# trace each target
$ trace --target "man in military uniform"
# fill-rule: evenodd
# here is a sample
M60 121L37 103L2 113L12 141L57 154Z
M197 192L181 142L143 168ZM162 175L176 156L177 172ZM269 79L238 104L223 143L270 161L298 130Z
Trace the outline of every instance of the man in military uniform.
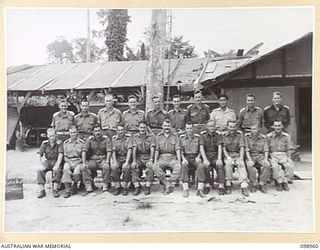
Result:
M169 118L171 120L173 128L174 128L176 133L179 134L183 134L187 120L187 110L181 108L181 100L179 95L174 95L172 101L173 99L173 104L174 108L168 112Z
M114 100L113 95L109 94L108 93L105 97L105 107L99 110L98 113L98 122L102 128L103 134L109 136L110 140L116 133L117 126L122 120L122 115L121 111L116 108L114 108Z
M181 172L181 151L179 139L176 134L171 131L171 122L169 119L165 119L163 123L163 131L158 134L156 138L156 147L154 165L154 171L159 180L165 187L164 193L165 195L170 194L173 190L172 182L176 181L179 179ZM169 168L173 171L168 181L165 175L164 169Z
M62 177L61 182L64 183L66 189L63 197L68 198L73 194L77 194L77 188L78 184L81 180L81 171L83 163L82 160L82 153L84 145L84 141L78 136L77 128L74 126L69 129L70 138L64 142L63 146L64 150L64 163ZM73 182L72 189L71 191L71 185Z
M58 188L61 178L61 171L62 167L61 165L63 157L63 145L62 141L56 139L55 130L52 128L47 129L47 134L48 140L43 141L38 152L40 159L41 167L37 171L37 181L39 189L38 198L42 198L46 196L46 192L45 191L44 186L46 182L46 173L49 171L53 171L53 180L52 178L53 186L53 195L55 198L59 197ZM46 159L43 159L43 155L44 157Z
M79 136L84 140L85 140L90 136L92 135L93 129L94 127L98 122L97 116L93 113L89 111L89 101L85 99L81 101L80 109L81 107L81 112L74 117L74 123L78 130Z
M153 165L155 150L156 143L155 136L147 132L147 125L145 121L140 121L139 126L139 133L135 134L133 138L133 160L131 165L132 173L132 182L135 188L134 195L139 195L140 191L140 183L139 185L140 177L140 172L146 169L146 183L145 190L144 194L149 196L151 187L154 177Z
M255 124L250 127L251 132L245 134L246 156L246 163L248 175L251 185L251 191L256 192L258 188L262 193L267 193L266 184L269 178L271 173L270 164L268 160L269 155L269 151L268 142L266 136L259 132L259 125ZM257 174L259 168L259 185L258 187Z
M228 97L227 95L223 94L222 93L219 97L219 107L213 110L210 115L210 120L214 121L214 122L216 126L216 131L223 134L223 133L227 131L227 122L230 121L235 121L236 119L236 115L234 110L227 107Z
M54 128L56 132L57 138L58 139L64 142L65 140L69 138L69 128L74 125L74 112L70 111L67 110L68 106L68 104L66 100L62 100L59 104L59 109L61 110L53 114L51 126L52 127Z
M227 124L228 129L226 133L222 136L223 144L223 149L225 160L225 168L226 190L226 194L231 194L231 181L233 177L233 170L236 166L239 174L239 179L241 187L242 194L245 196L249 196L248 189L248 181L246 168L244 162L245 143L244 141L243 134L239 131L236 130L236 121L228 121Z
M111 172L110 163L112 152L112 142L108 136L103 136L100 125L96 124L93 130L93 136L91 136L86 140L82 155L83 166L82 171L83 182L85 183L87 193L93 192L93 183L92 172L96 172L97 168L102 170L102 192L108 191L108 187L111 183L111 175L110 177Z
M264 110L264 125L268 130L269 133L273 130L272 126L274 121L281 121L283 126L284 126L283 130L287 132L287 129L290 124L290 114L289 107L281 104L282 100L281 93L279 92L274 92L273 95L273 100L272 98L273 105L271 106L267 106Z
M161 131L163 122L168 116L167 112L162 109L161 104L160 97L158 96L154 96L152 99L154 108L150 110L146 113L146 121L148 125L151 130L150 132L154 133L154 135L156 135Z
M222 138L220 134L216 132L216 128L215 124L211 119L207 123L207 131L202 131L200 139L200 151L203 162L205 169L205 182L204 180L205 185L204 192L199 192L199 194L202 198L203 194L208 194L210 191L210 186L212 182L211 179L210 173L215 167L217 174L217 178L219 193L219 195L224 195L225 191L224 189L225 179L225 171L223 166L222 157Z
M125 134L124 124L118 124L117 129L117 135L113 136L112 140L113 150L112 158L113 162L111 165L111 173L112 181L114 188L114 195L120 195L120 175L122 175L121 185L123 190L122 191L122 195L128 195L128 185L131 180L130 166L130 162L132 154L132 147L133 149L132 140L132 136L129 134Z
M273 172L273 178L276 182L276 187L278 191L283 191L281 190L289 191L288 183L291 183L291 179L293 178L293 173L294 165L292 159L291 161L291 156L293 147L292 147L290 135L284 132L283 131L283 126L282 121L273 121L273 128L275 130L267 134L269 150L270 152L272 172Z
M130 95L128 98L129 109L123 112L123 121L125 126L126 132L131 133L129 134L134 134L138 132L139 132L139 123L145 119L145 112L137 109L137 97L134 95Z
M185 126L185 134L181 135L180 136L181 153L182 161L181 178L183 190L183 197L185 198L189 197L189 175L191 171L195 172L195 177L198 182L198 190L197 195L199 192L203 192L203 184L205 181L205 174L204 165L201 163L199 147L200 145L200 135L193 133L193 124L188 122Z
M255 95L251 93L250 93L246 95L246 99L247 107L242 108L240 111L238 121L238 126L242 131L246 132L250 132L250 129L252 125L256 125L260 128L262 127L263 117L263 110L255 105Z
M209 119L210 117L209 106L205 104L202 103L202 101L203 97L201 92L199 91L195 91L194 94L194 101L195 103L188 106L187 109L187 122L190 122L194 124L194 132L198 134L202 131L206 130L205 129L205 125Z

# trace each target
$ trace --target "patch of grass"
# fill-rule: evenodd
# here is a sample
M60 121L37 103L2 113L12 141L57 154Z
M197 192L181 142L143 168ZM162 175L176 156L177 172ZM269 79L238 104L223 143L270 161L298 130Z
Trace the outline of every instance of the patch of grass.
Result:
M151 209L152 207L151 203L147 202L142 202L138 204L137 209Z

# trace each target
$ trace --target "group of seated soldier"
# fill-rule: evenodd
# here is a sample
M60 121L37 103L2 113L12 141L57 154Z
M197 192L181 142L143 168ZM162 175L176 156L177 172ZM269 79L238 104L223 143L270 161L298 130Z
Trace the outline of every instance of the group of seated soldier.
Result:
M53 197L59 197L59 187L62 182L65 188L64 197L68 198L78 192L79 183L83 182L85 186L84 196L94 192L94 180L98 169L102 171L101 179L103 192L111 192L115 195L128 195L130 185L134 187L133 196L140 195L143 179L144 194L149 196L155 175L164 188L163 194L167 195L173 192L174 184L181 179L184 198L189 197L189 187L190 175L193 171L197 186L197 195L203 198L209 193L215 181L217 185L219 195L231 195L234 172L238 172L241 192L244 196L249 196L249 191L254 192L260 190L263 194L268 192L266 184L274 179L277 191L289 191L288 184L292 183L293 171L293 163L291 159L292 147L290 136L284 131L290 123L289 109L281 104L281 93L275 92L273 96L273 105L263 110L254 106L255 95L249 93L246 97L248 107L242 108L237 121L234 111L226 106L228 97L224 95L219 96L219 107L210 114L208 105L202 104L202 92L194 92L194 103L185 110L181 108L180 96L173 96L174 109L166 113L161 107L159 96L153 98L154 108L146 113L137 109L138 102L136 96L128 96L129 109L123 113L114 107L113 95L105 95L105 107L98 111L98 115L89 112L89 100L81 101L81 112L75 116L73 112L67 110L67 101L62 101L59 105L60 111L53 115L52 127L47 130L48 139L42 143L39 151L41 166L37 172L37 180L39 188L38 199L46 196L44 185L46 181L46 172L53 171ZM260 132L263 123L269 132L265 135ZM165 175L168 168L172 171L169 178Z

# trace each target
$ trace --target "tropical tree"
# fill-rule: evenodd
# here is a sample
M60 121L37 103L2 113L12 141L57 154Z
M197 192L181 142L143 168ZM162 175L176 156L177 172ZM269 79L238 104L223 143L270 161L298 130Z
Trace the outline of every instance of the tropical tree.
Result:
M72 44L70 42L63 38L58 38L58 39L51 43L47 46L47 51L49 54L49 63L60 63L58 64L67 63L73 63L74 61L74 57Z

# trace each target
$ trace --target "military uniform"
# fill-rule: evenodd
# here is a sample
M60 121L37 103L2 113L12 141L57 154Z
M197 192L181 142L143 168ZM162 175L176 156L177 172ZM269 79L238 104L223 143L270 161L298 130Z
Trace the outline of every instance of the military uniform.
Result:
M54 128L56 132L57 138L58 139L64 142L66 140L69 138L69 129L73 124L74 126L74 112L70 111L66 111L66 114L61 114L61 112L59 111L55 113L54 112L52 119L51 127L53 127Z
M287 152L292 149L291 139L288 133L282 132L278 135L274 131L268 134L267 134L269 150L270 152L272 172L273 172L273 178L279 183L286 183L293 178L293 171L294 165ZM284 169L283 171L282 166Z
M251 131L251 126L257 124L259 127L260 128L262 127L263 117L263 111L261 108L257 107L253 107L253 109L249 108L250 107L245 107L240 110L238 122L238 126L242 131L249 132Z
M210 115L210 120L213 120L215 124L217 132L223 132L227 130L227 122L230 121L236 121L236 115L234 110L229 108L227 108L224 110L220 109L222 108L220 107L213 110Z
M259 182L260 186L266 184L271 174L270 163L265 161L264 153L269 151L268 142L266 136L260 133L256 136L258 137L253 137L251 133L246 133L245 135L245 139L246 151L249 153L252 160L254 164L254 166L250 166L250 164L248 164L248 160L246 160L247 169L250 182L252 186L256 186L258 184L257 181L257 169L260 169Z
M194 132L198 134L200 134L200 132L206 130L205 125L208 121L210 117L209 106L205 104L201 104L200 107L200 109L196 104L192 104L187 107L187 122L190 122L194 124Z
M102 136L98 138L94 136L90 136L86 141L83 149L86 153L89 159L88 161L87 168L82 170L83 180L86 185L90 185L93 181L91 174L91 172L95 172L98 169L102 169L102 182L111 184L111 172L110 163L106 161L107 153L112 153L112 143L108 136Z
M157 164L154 164L154 171L156 175L160 181L165 178L165 174L164 170L165 168L169 168L173 170L173 171L169 180L170 181L177 181L180 176L181 171L181 167L177 159L176 152L177 151L181 149L179 139L176 134L175 134L171 132L167 138L164 133L165 132L161 132L157 135L156 140L156 149L159 153L159 157L157 160Z
M134 135L133 140L133 147L137 149L136 154L136 159L138 167L139 168L133 169L132 170L132 183L136 183L140 181L140 172L143 168L147 170L146 175L146 182L152 183L154 179L154 177L153 164L150 164L150 158L151 148L156 146L156 141L155 136L151 134L147 134L143 137L140 133Z
M139 131L139 123L145 119L145 112L141 110L137 110L133 112L131 109L124 111L122 116L125 126L126 131L131 133L131 134L135 133Z
M75 184L81 180L82 158L82 151L84 146L84 142L81 138L77 137L75 141L72 141L71 138L70 138L64 142L63 146L64 152L64 162L62 178L61 182L64 183L72 183L72 179L73 180Z
M179 108L178 110L173 109L168 112L169 118L170 119L172 123L172 127L174 128L177 133L183 132L184 131L187 120L187 110Z
M264 125L268 130L268 132L272 131L274 129L270 127L273 126L273 122L276 121L282 121L282 126L283 124L284 128L285 131L290 124L290 114L289 107L285 105L280 105L278 110L276 109L274 105L270 106L267 106L264 110Z
M189 175L191 171L195 171L195 176L198 182L200 182L204 183L205 181L205 172L204 165L198 162L196 162L196 157L199 155L200 137L198 134L193 134L190 139L186 134L185 134L180 136L180 140L181 152L188 162L188 164L182 164L181 175L181 179L182 183L188 183L189 181Z
M223 165L218 166L217 167L216 162L218 158L218 146L223 144L222 143L222 139L221 135L216 132L212 133L208 132L209 131L205 131L201 133L200 140L200 145L202 145L204 149L207 158L211 165L207 168L205 168L205 183L209 184L210 183L211 183L210 171L214 168L216 169L217 173L217 182L222 185L224 185L225 179L225 172L223 166Z
M91 136L93 131L94 125L98 123L98 119L96 115L95 114L90 112L86 113L83 113L81 112L74 117L74 123L78 130L79 134L80 137L84 140L85 140L90 136Z
M52 171L52 170L54 166L57 161L58 157L59 154L63 154L63 145L62 141L58 140L56 140L55 144L51 147L49 140L44 140L46 141L43 141L38 152L37 152L42 158L43 156L47 159L44 161L45 167L44 171L41 169L37 170L37 183L39 184L43 184L43 186L46 182L46 174L48 171ZM61 172L62 166L60 166L60 168L56 173L56 170L53 174L53 178L52 181L56 183L60 183L61 177Z
M111 140L113 136L116 135L116 130L118 125L122 120L122 115L121 111L113 107L111 110L107 110L106 108L103 108L98 111L98 122L102 128L103 134L109 136L109 137Z
M116 158L119 168L114 164L111 165L111 174L112 182L119 182L121 173L123 174L123 176L122 181L127 182L127 183L131 181L130 166L130 165L123 169L123 165L126 160L128 150L132 149L133 148L132 137L130 134L125 134L122 139L117 135L113 136L112 141L112 146L113 152L117 153L116 154Z
M239 174L239 179L241 186L241 188L247 188L248 184L248 180L246 168L244 162L237 162L240 158L240 151L241 147L245 147L245 143L244 140L243 135L240 131L236 131L233 135L228 130L222 137L223 143L223 147L225 148L229 155L232 159L230 160L226 159L225 162L225 177L226 181L231 181L233 177L233 170L234 166L237 166L237 170Z
M169 117L166 111L165 111L161 109L157 110L154 109L150 110L146 113L146 121L149 126L152 130L155 135L159 133L162 129L162 125L164 120Z

